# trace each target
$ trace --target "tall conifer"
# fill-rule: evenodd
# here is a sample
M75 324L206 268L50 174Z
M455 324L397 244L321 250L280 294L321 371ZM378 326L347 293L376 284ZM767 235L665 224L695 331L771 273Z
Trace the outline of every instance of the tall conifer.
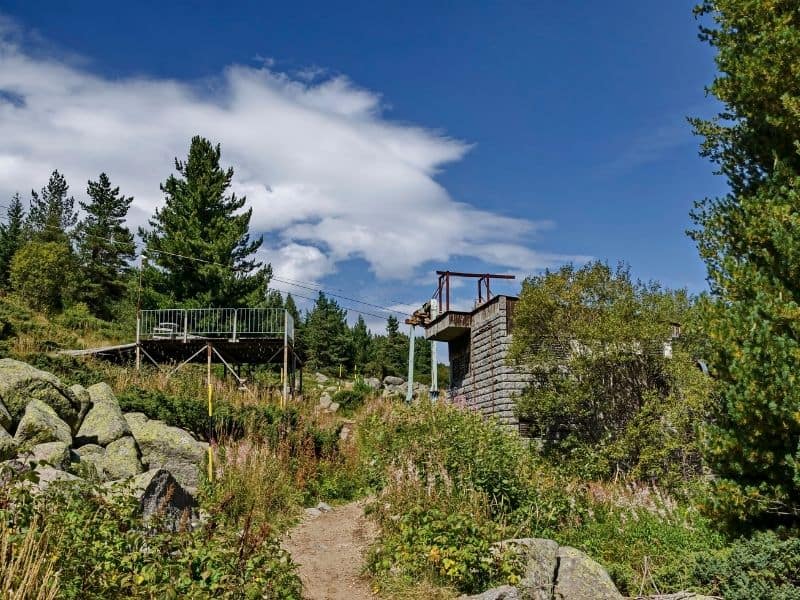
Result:
M30 208L26 223L26 228L31 238L39 242L68 242L77 220L77 214L74 208L74 198L68 194L69 187L64 176L56 170L54 170L46 186L38 193L32 190L31 195Z
M87 191L90 201L79 203L86 215L78 226L78 253L84 276L82 297L95 315L107 319L111 317L113 304L121 299L126 289L125 277L130 271L129 264L135 254L135 248L133 235L124 223L133 198L121 195L118 187L112 188L108 176L102 172L97 181L89 181Z
M165 205L156 211L149 223L150 230L139 229L154 267L148 270L147 279L154 289L169 301L200 306L219 307L263 306L272 269L253 259L262 243L261 239L251 240L248 231L253 209L242 210L247 200L229 192L234 171L231 167L224 169L220 166L221 148L202 137L196 136L192 138L187 161L175 160L176 175L170 175L160 188L165 195Z
M6 222L0 225L0 286L7 288L9 284L9 278L11 261L14 255L24 243L24 234L25 214L19 194L15 194L12 198L11 202L7 210L7 217Z

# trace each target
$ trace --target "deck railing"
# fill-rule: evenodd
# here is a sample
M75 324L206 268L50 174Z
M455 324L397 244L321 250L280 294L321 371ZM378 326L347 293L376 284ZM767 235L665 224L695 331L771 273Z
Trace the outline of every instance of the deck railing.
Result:
M212 338L236 341L241 339L264 338L285 338L294 342L294 319L285 309L271 308L203 308L201 309L170 309L142 310L137 321L137 339L162 339L183 340Z

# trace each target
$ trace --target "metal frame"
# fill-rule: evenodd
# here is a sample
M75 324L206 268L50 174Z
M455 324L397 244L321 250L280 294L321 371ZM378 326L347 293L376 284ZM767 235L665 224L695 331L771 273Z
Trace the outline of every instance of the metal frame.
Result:
M478 304L481 304L492 299L490 281L493 279L514 280L516 275L504 274L478 273L455 272L449 271L437 271L438 279L438 285L434 297L438 302L438 307L441 312L445 313L450 311L450 278L455 277L472 278L477 279Z
M136 369L140 371L142 354L169 377L206 351L210 379L211 356L216 355L226 370L233 374L240 386L247 389L244 381L236 372L214 344L215 340L221 345L256 343L259 339L282 340L282 346L268 362L272 361L279 353L283 352L282 377L282 398L284 405L294 390L294 383L298 362L298 358L294 349L295 327L293 316L286 309L269 308L214 308L137 310L136 329ZM143 349L143 340L151 344L162 340L166 343L182 342L189 343L203 342L203 346L167 372ZM173 353L178 350L173 346Z

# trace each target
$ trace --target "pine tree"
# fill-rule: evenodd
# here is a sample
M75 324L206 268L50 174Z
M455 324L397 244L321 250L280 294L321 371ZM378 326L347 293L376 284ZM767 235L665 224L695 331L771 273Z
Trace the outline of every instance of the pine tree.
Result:
M6 222L0 225L0 286L7 289L9 285L10 269L11 262L15 254L23 244L24 240L24 234L25 214L19 194L15 194L12 198L11 202L7 210L7 218Z
M339 306L335 300L327 298L321 291L313 308L309 313L303 330L305 347L308 363L315 369L324 369L337 370L341 366L348 372L351 368L353 363L352 348L350 333L346 320L347 311Z
M78 202L87 215L78 225L78 254L84 277L82 298L96 316L106 319L112 318L112 306L123 297L126 289L126 277L130 271L129 263L135 255L135 248L133 235L124 223L128 211L133 199L120 194L118 187L112 189L108 176L101 172L97 182L88 181L87 193L90 198L89 202Z
M701 37L715 49L719 74L708 90L725 106L715 120L692 120L696 132L704 137L700 153L714 161L727 180L731 192L724 197L699 201L693 216L698 229L691 232L707 265L712 296L704 318L711 342L707 355L720 390L719 409L706 433L708 460L716 475L716 508L732 519L756 521L800 520L800 390L796 375L800 369L800 234L800 79L800 14L796 2L754 2L747 0L706 0L695 11L714 20L714 26L701 28Z
M354 365L361 373L365 372L366 367L369 362L372 343L372 337L362 315L359 316L351 331Z
M26 223L27 236L40 242L61 242L68 241L78 218L74 206L74 198L68 195L69 187L64 176L55 170L51 175L46 187L42 188L40 193L31 190L30 208Z
M264 306L271 268L256 261L253 256L263 243L261 239L251 241L248 231L253 209L242 211L247 199L229 192L234 168L220 168L221 147L197 135L191 141L188 158L185 162L175 159L175 166L178 176L172 175L160 187L166 196L165 203L149 222L150 230L139 229L148 254L157 267L148 269L146 281L155 291L173 302L212 307Z
M407 375L409 340L407 335L400 333L399 328L399 322L397 318L393 316L389 316L387 320L387 335L381 336L377 344L375 356L375 362L379 370L378 374L382 377L387 375L398 376L403 376Z

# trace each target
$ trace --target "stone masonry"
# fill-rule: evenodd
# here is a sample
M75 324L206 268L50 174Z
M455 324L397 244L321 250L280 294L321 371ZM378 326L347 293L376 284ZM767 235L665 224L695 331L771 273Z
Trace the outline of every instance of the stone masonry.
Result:
M513 313L517 298L506 296L497 296L477 307L470 313L446 312L426 327L426 338L448 342L451 367L451 386L447 397L454 404L480 412L487 417L494 417L515 430L519 429L519 422L514 414L515 398L526 386L528 379L524 372L508 364L507 358L513 325Z

